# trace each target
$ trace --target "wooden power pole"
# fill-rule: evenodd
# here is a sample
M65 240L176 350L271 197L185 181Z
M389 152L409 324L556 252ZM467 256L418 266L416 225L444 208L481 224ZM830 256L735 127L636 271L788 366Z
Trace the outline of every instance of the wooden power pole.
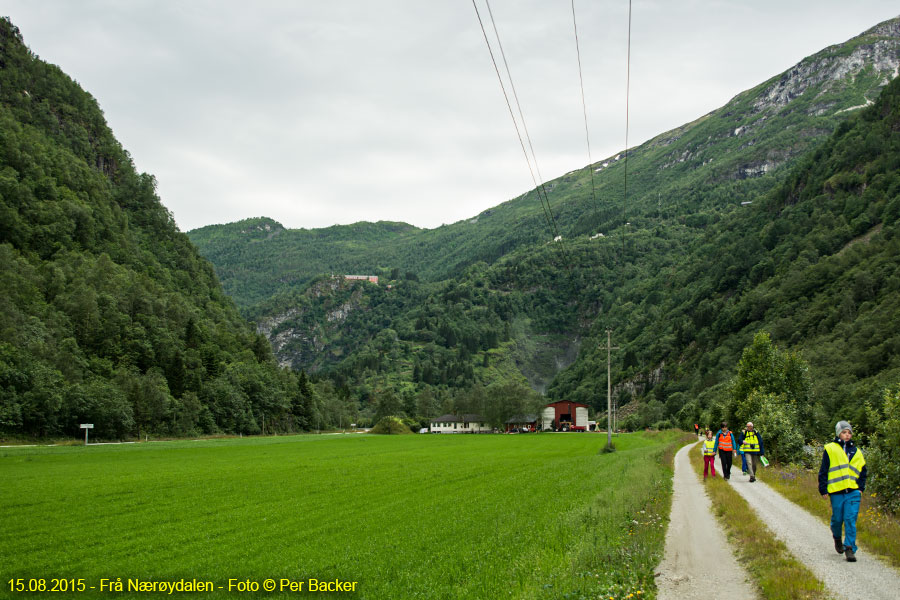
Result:
M617 347L611 347L611 330L607 329L607 343L606 347L607 351L607 430L607 448L612 448L612 424L611 379L611 351L620 349Z

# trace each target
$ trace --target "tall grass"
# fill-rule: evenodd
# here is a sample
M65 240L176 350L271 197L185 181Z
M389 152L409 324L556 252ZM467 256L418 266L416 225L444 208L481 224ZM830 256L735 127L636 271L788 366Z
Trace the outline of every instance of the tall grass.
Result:
M229 578L260 581L281 578L356 581L358 598L544 598L653 596L653 569L659 561L669 504L671 470L661 457L674 438L669 434L620 436L615 454L598 453L605 439L590 434L510 436L306 436L85 447L5 449L0 454L2 528L0 535L3 592L12 578L82 578L95 587L101 578L202 579L226 586ZM79 597L110 597L90 589ZM232 596L224 588L208 596Z

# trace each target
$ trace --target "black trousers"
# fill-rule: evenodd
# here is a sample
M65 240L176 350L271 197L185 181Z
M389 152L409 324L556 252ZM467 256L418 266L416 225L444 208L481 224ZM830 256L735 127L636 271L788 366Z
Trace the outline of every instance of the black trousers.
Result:
M719 452L719 456L721 461L723 476L725 479L729 479L732 465L733 451L727 451L720 449Z

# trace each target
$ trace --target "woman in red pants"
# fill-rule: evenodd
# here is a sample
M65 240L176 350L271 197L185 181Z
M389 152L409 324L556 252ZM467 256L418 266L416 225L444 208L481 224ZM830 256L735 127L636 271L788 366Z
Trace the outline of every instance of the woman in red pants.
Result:
M706 438L702 443L702 448L704 460L704 481L707 477L707 473L711 469L712 477L716 477L715 468L715 441L711 430L707 429L705 433Z

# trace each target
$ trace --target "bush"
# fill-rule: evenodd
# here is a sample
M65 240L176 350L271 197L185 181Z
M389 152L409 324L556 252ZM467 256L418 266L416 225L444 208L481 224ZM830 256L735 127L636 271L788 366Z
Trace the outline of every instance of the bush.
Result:
M760 421L760 411L768 410L784 414L772 415L779 427L789 427L797 430L801 437L810 433L812 420L810 395L811 383L808 364L799 354L780 350L773 344L768 333L760 332L755 335L752 344L744 349L738 365L737 377L732 381L730 393L729 412L735 428L749 421ZM790 441L790 448L785 447L785 455L792 454L798 458L802 447L802 438L799 447ZM766 436L767 431L758 426L762 435ZM762 405L768 398L768 408ZM764 442L767 446L769 437L764 437Z
M377 424L370 430L370 433L377 434L411 434L413 433L409 427L398 417L394 416L386 416L381 418Z
M748 396L748 404L756 406L755 428L763 439L764 449L767 455L775 461L793 463L802 460L804 447L803 438L793 408L782 395L764 394L755 390Z
M865 454L868 467L868 483L867 488L884 507L895 514L900 512L900 384L893 389L886 389L884 393L884 402L880 411L870 407L870 421L878 424L870 440L870 445Z
M641 418L636 414L631 414L621 423L620 427L629 432L638 431L643 428L643 423Z

